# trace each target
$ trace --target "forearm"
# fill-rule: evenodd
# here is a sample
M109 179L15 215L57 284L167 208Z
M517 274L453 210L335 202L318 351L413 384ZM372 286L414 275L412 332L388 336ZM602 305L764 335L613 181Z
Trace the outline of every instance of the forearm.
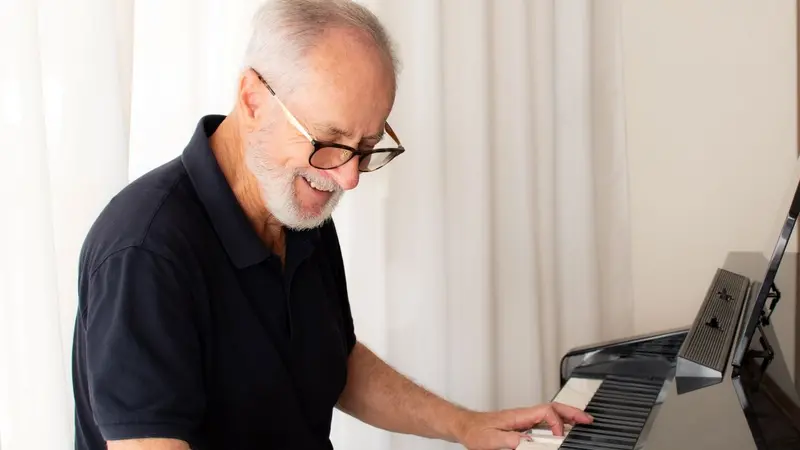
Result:
M455 442L460 425L468 411L452 404L419 386L393 369L362 344L357 343L349 358L347 384L339 402L339 409L371 425L393 432L409 434Z
M116 441L108 441L107 446L108 450L189 450L189 445L185 442L178 440L170 439L148 438L146 439L136 439Z

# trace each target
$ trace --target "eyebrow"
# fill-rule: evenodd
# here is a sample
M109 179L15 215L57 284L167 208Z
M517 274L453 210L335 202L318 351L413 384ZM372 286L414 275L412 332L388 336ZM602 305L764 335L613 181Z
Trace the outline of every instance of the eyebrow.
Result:
M352 138L354 134L351 130L347 130L330 123L324 123L316 127L326 136L334 136L339 137ZM381 129L381 131L375 134L364 136L360 139L363 141L372 140L380 141L383 137L386 129Z

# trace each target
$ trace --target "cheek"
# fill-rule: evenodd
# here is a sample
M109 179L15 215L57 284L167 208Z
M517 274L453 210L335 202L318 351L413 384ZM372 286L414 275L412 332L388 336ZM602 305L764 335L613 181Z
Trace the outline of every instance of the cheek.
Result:
M269 144L265 149L270 152L271 157L280 165L288 169L297 169L301 170L309 168L309 158L313 150L313 146L308 140L303 137L290 136L282 139L274 144Z
M309 157L313 148L312 144L303 136L293 129L289 130L282 127L278 132L264 135L261 140L263 151L267 152L268 157L283 167L294 169L308 167Z
M293 182L294 190L295 193L305 193L307 188L308 189L310 188L309 187L305 181L300 177L299 176L294 178Z
M296 140L289 143L284 146L284 158L286 166L293 168L305 168L309 167L309 157L313 148L312 144L306 140L300 141Z

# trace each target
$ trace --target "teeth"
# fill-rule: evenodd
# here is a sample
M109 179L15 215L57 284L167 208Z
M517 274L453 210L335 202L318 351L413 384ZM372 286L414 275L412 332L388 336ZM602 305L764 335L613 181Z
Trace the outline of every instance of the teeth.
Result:
M308 182L311 187L317 190L328 192L332 192L332 189L323 186L319 184L314 181L304 177Z

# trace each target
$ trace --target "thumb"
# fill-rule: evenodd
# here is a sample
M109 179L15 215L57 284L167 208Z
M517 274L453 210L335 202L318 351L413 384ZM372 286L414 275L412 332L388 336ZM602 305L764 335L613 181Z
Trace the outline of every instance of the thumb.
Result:
M516 449L524 439L526 441L530 439L526 434L518 432L495 430L492 434L490 448L505 449Z

